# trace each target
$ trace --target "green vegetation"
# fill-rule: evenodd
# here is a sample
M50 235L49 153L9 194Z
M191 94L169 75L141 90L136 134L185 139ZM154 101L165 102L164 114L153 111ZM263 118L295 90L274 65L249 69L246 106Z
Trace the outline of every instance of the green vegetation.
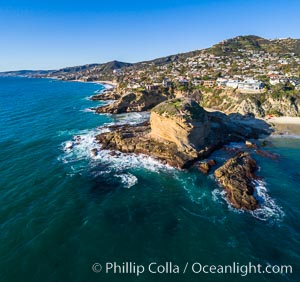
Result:
M283 98L288 97L296 97L299 95L299 91L295 90L294 86L293 85L289 83L284 83L286 84L278 84L274 86L271 87L271 97L275 99Z
M243 53L239 50L255 51L259 51L272 52L283 54L293 52L299 55L300 53L300 42L296 39L291 39L291 38L280 40L268 40L258 36L250 35L247 36L240 36L227 40L215 45L210 48L213 54L218 55L224 55L228 56L234 53L238 53L242 55Z
M168 117L177 116L175 115L181 116L190 121L195 120L201 119L205 111L204 110L199 104L191 100L183 98L179 98L175 99L172 99L164 102L158 105L151 110L161 115L163 115Z
M282 113L280 111L273 109L270 110L265 114L269 115L278 116L282 116Z

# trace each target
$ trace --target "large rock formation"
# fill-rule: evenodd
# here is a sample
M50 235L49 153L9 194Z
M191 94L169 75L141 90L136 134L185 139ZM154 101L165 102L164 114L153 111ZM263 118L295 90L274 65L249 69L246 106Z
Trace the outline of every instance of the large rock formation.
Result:
M208 117L207 112L194 101L189 99L179 98L181 99L173 99L160 104L153 108L150 119L151 129L151 137L166 140L174 143L183 150L187 149L192 150L198 150L205 145L205 140L210 131L210 123Z
M108 90L105 90L105 91L99 94L97 94L91 97L90 99L94 101L103 100L101 101L112 100L118 100L121 96L121 94L117 92Z
M193 150L189 151L188 150L182 151L175 143L161 140L157 140L150 137L151 128L149 122L145 122L138 125L126 125L112 126L109 128L112 132L103 133L96 136L96 140L102 144L101 149L105 149L113 151L118 151L126 153L145 154L155 158L174 167L181 168L187 167L194 160L198 157L197 152Z
M102 149L106 149L130 153L141 153L149 155L159 159L175 167L183 168L193 164L196 160L208 157L212 152L228 142L235 141L245 141L245 138L254 138L265 132L264 130L239 123L231 119L226 115L218 112L208 113L194 101L188 98L182 98L180 99L172 99L164 102L154 108L151 113L150 122L134 126L130 125L114 126L110 127L110 132L101 134L96 137L98 141L102 144Z
M96 110L97 113L108 113L115 114L129 112L137 112L149 110L158 104L168 99L166 95L160 92L149 92L143 91L141 92L133 92L122 95L118 100L111 104L106 106L98 107Z
M249 153L240 152L234 157L228 160L224 165L217 169L214 173L215 176L218 181L226 191L226 196L228 200L235 208L249 210L253 210L259 207L259 204L257 200L254 195L255 193L255 187L252 180L257 179L254 173L257 168L255 160L252 159Z

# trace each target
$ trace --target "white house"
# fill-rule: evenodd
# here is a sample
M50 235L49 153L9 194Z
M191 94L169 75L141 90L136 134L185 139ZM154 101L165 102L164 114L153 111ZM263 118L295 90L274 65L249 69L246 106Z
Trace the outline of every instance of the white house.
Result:
M227 85L228 80L224 78L217 78L216 82L217 86L224 87Z
M238 87L240 81L238 80L229 79L226 84L227 87L236 88Z
M238 83L238 89L242 90L243 91L260 91L264 86L263 82L257 80L249 79Z

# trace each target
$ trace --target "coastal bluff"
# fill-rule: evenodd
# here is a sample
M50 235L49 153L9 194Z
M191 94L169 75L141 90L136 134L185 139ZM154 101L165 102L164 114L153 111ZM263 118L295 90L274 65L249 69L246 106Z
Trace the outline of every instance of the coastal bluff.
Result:
M244 141L249 138L257 138L262 134L268 135L270 132L266 129L245 124L236 120L225 114L218 112L206 112L195 100L188 98L177 98L162 102L151 110L150 122L146 122L136 125L116 125L108 127L109 132L103 133L96 136L96 140L101 144L101 149L111 150L113 154L117 152L141 154L146 154L172 166L179 168L186 168L194 164L196 161L207 158L212 152L233 141Z
M150 120L151 131L150 136L159 140L166 140L170 142L174 142L181 150L198 150L203 147L210 130L210 122L206 111L198 105L195 101L188 99L174 99L167 102L159 104L159 105L152 109Z
M149 110L158 104L168 99L167 95L163 93L150 91L150 92L143 91L139 92L131 92L122 94L113 91L98 95L91 98L93 100L115 100L113 103L105 106L98 107L95 109L97 114L105 113L116 114L130 112L137 112Z

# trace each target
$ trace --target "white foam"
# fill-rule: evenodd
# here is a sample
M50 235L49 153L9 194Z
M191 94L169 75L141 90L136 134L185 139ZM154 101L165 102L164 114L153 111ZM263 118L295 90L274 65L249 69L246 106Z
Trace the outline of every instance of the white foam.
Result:
M83 100L90 101L91 101L91 99L94 95L90 96L87 96L83 98Z
M277 205L275 201L269 196L267 188L266 183L262 181L256 180L254 182L256 189L256 195L255 195L258 199L260 203L261 207L260 208L250 212L253 216L260 220L266 221L271 219L282 220L285 214L284 213L281 207Z
M226 148L232 148L241 149L245 148L245 144L240 142L230 142L229 145L225 145Z
M109 131L109 129L105 128L100 129L102 130L94 131L95 130L89 131L80 131L75 135L71 141L69 140L65 142L62 143L62 147L65 148L68 143L73 142L73 146L71 150L66 151L64 155L60 159L65 163L72 162L77 160L86 159L88 155L90 158L91 156L91 150L95 148L99 147L95 139L95 135Z
M98 134L111 131L106 127L102 126L95 130L88 131L83 134L75 134L72 140L67 141L62 144L62 148L71 142L73 144L72 149L63 152L65 153L59 158L63 163L70 164L73 173L80 173L84 170L91 169L94 176L107 175L111 175L116 177L120 177L125 188L129 188L136 184L138 180L133 174L128 172L128 170L141 168L158 173L175 169L158 161L151 157L144 155L127 154L119 152L114 153L113 155L111 151L101 149L101 144L97 143L95 136ZM86 161L83 165L82 161ZM95 149L96 152L91 151ZM98 168L100 164L101 169Z
M115 177L120 178L121 178L121 182L124 184L124 188L130 188L136 184L137 184L138 180L137 177L130 173L125 173L127 174L121 174L115 175Z
M284 216L285 215L283 211L269 195L267 190L266 185L263 181L254 181L256 192L255 197L258 198L260 204L260 208L249 212L252 216L258 219L264 221L281 221ZM233 207L226 197L226 193L224 189L219 189L217 188L212 191L212 199L216 202L221 203L226 201L228 208L232 211L240 213L246 212L244 210L240 210Z
M131 113L127 113L115 115L112 116L115 120L114 124L128 124L132 125L144 122L145 121L149 120L150 116L150 113L148 112L135 112Z
M75 144L71 141L67 141L64 146L64 150L67 151L73 150L72 149L74 145Z
M282 135L276 134L272 135L268 138L271 139L300 139L300 135L290 134L284 134Z
M95 110L90 108L87 108L80 111L84 112L88 112L95 113Z
M220 204L226 202L229 210L238 213L242 213L245 211L238 209L234 208L228 200L226 196L226 190L217 188L212 191L212 197L213 201L214 201Z
M213 190L212 193L212 197L214 201L220 203L224 198L225 200L225 194L226 196L225 190L222 190L217 188Z
M104 89L110 90L115 88L115 86L110 84L102 83L100 84L102 85L106 88Z
M102 150L100 149L97 156L92 159L100 161L103 163L109 164L120 170L123 170L137 168L142 168L146 169L150 171L157 172L164 170L172 170L173 168L168 165L163 164L157 160L153 158L146 155L140 154L139 155L133 154L129 154L118 152L112 156L110 150Z

